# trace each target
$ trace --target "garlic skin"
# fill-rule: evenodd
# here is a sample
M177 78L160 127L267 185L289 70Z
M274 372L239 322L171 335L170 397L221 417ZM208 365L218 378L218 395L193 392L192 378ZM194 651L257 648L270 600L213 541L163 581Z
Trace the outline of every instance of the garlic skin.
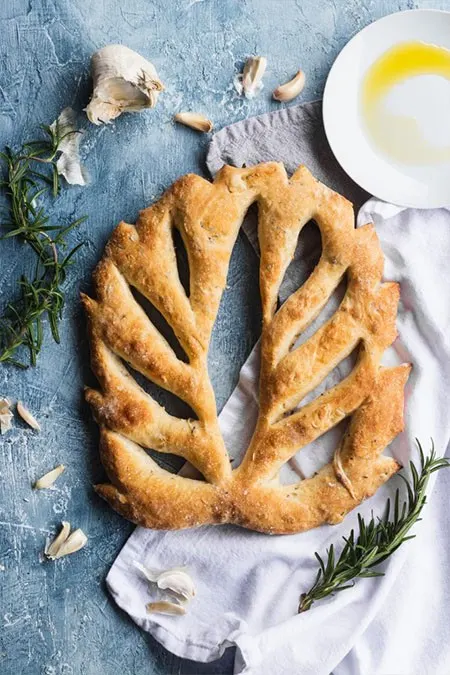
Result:
M66 107L60 114L58 118L51 125L51 129L55 130L58 125L59 135L61 139L58 150L61 153L57 161L56 166L58 174L62 175L69 184L85 186L87 182L87 174L81 164L79 153L79 146L82 132L77 130L75 126L76 114L72 108Z
M54 560L78 551L86 545L88 539L82 530L79 528L70 533L71 526L69 522L63 520L61 531L52 543L44 549L44 553L47 558Z
M37 431L41 431L40 425L33 415L31 413L24 405L21 401L17 401L17 411L20 417L32 428Z
M341 484L346 488L352 498L356 501L356 497L351 480L350 480L345 471L342 464L340 450L341 446L339 446L334 455L333 460L333 467L336 477Z
M55 555L53 559L57 559L70 554L76 552L85 546L87 542L87 537L83 531L79 528L72 532L69 536L61 545Z
M57 553L61 546L67 539L70 533L70 523L66 521L62 521L62 528L57 536L50 545L46 546L44 552L45 556L51 559L55 559Z
M134 112L155 106L160 92L164 90L164 86L159 77L153 64L136 52L123 45L116 45L107 46L95 52L91 58L91 70L94 88L92 98L85 111L89 120L94 124L108 123L120 116L124 112Z
M182 615L186 614L186 609L181 605L174 603L166 601L160 601L156 602L151 602L146 605L147 613L159 613L171 615Z
M12 429L12 424L13 414L10 409L11 403L10 399L4 398L0 398L0 431L1 435L6 433Z
M267 58L260 56L253 56L248 58L245 64L242 76L242 92L247 99L253 99L263 87L262 82L262 78L265 72L267 65Z
M56 467L52 470L47 473L37 480L33 485L34 489L45 489L51 487L57 479L65 470L65 466L61 464Z
M150 583L155 583L159 575L159 571L148 567L137 561L133 561L133 565L137 568Z
M302 91L305 85L306 80L305 73L300 69L295 76L288 82L280 86L274 90L273 95L273 99L282 102L286 102L291 100L298 96Z
M166 590L170 591L181 600L188 603L195 595L195 588L193 580L184 567L177 567L166 570L160 571L147 567L136 561L132 562L136 568L140 570L144 577L151 583L156 583L161 590Z

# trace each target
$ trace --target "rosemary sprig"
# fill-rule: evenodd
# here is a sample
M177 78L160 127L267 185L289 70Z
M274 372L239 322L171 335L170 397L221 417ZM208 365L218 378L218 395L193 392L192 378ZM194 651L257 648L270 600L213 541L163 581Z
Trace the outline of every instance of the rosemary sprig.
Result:
M420 455L420 474L413 462L410 463L412 478L411 483L402 476L407 486L407 499L400 506L400 491L396 490L393 512L391 520L391 505L388 499L385 516L376 520L372 517L369 523L365 522L364 518L358 513L359 534L356 539L353 528L348 537L343 537L345 544L337 560L333 544L327 551L326 561L316 552L319 568L314 584L308 591L300 596L299 613L310 609L313 603L335 593L352 587L356 578L360 577L364 578L381 576L385 573L373 569L393 554L401 544L416 536L408 534L414 524L420 520L420 515L426 502L426 490L431 473L450 466L450 462L445 458L437 458L433 442L430 454L425 457L421 445L417 439Z
M39 199L49 191L55 198L60 192L60 179L57 168L57 159L62 142L67 136L76 132L60 126L58 120L53 126L42 126L45 135L43 139L25 143L19 152L15 153L9 148L0 153L0 157L6 165L6 177L0 184L5 190L9 203L9 221L2 224L8 230L2 238L18 237L29 245L37 257L35 274L32 280L23 275L19 282L20 293L18 298L8 304L0 321L0 363L10 363L23 368L28 366L15 355L23 347L28 348L30 365L35 364L43 342L43 319L48 318L53 339L59 344L59 333L58 326L64 304L64 294L62 288L70 262L81 244L72 249L69 253L61 254L67 248L66 237L69 231L86 219L80 218L68 226L51 225L44 207L38 205Z

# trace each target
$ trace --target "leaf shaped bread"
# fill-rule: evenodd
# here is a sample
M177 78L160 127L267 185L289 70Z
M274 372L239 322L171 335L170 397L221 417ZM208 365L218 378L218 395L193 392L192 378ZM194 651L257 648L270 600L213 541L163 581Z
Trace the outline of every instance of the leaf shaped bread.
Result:
M141 212L136 227L122 222L114 231L95 273L95 299L82 296L89 320L93 368L101 390L88 389L86 395L101 429L101 457L111 483L95 486L98 493L123 516L146 527L170 529L191 527L209 523L233 523L266 533L291 533L342 520L345 514L377 490L400 466L381 452L403 428L403 390L411 367L407 364L391 368L380 367L381 355L397 336L395 324L399 292L397 283L382 283L383 257L376 234L371 224L355 230L352 204L316 180L304 166L289 179L282 164L269 163L242 169L225 166L211 183L193 174L182 177L155 204ZM208 345L226 280L231 252L245 214L254 201L258 206L258 228L261 253L260 286L263 315L260 382L259 417L251 443L240 466L232 471L218 424L216 406L207 368ZM349 416L350 424L330 463L311 478L283 486L277 478L280 468L300 449ZM320 261L306 282L277 309L278 290L295 250L300 231L311 218L319 225L323 248ZM140 387L123 362L153 382L176 395L190 406L199 419L175 418ZM129 290L135 288L164 316L189 359L181 361ZM357 364L344 380L301 408L300 401L358 346ZM335 314L299 347L291 346L322 310L345 274L348 290ZM181 455L203 474L205 481L186 478L163 470L144 448ZM174 227L180 232L189 258L190 288L187 295L179 277L172 236Z

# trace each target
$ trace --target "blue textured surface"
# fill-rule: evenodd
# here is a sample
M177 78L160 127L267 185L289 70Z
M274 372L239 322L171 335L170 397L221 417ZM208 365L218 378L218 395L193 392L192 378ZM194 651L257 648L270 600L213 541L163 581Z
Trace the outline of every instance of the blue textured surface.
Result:
M52 211L59 223L87 214L90 220L71 236L71 243L86 240L66 287L68 302L62 325L62 344L58 347L48 340L36 368L23 373L0 365L0 394L26 401L43 425L39 436L16 421L15 430L0 440L0 563L6 568L0 572L0 674L5 675L65 675L82 673L86 675L205 673L231 673L233 653L229 652L220 662L203 666L174 658L131 623L114 605L105 591L104 579L112 561L133 528L98 500L90 486L102 475L97 448L97 431L82 400L82 383L90 381L85 327L78 300L78 290L89 290L91 272L114 225L122 218L133 223L139 209L148 204L178 176L188 171L203 172L207 137L172 124L173 113L185 108L206 112L219 126L277 107L270 99L272 88L302 67L309 77L303 100L320 97L326 75L335 56L349 38L367 23L391 11L416 7L450 8L449 1L413 3L405 0L185 0L1 0L0 11L0 145L13 144L35 137L39 123L50 123L67 104L81 111L90 96L89 57L93 51L109 43L122 42L152 60L167 88L155 110L121 117L112 127L95 128L87 124L83 145L91 180L89 187L66 189ZM211 346L210 368L220 408L236 383L239 368L258 335L259 323L256 259L248 243L240 237L233 254L230 275ZM89 534L88 548L54 564L41 561L45 538L65 518ZM262 95L251 102L238 98L231 81L247 55L253 52L268 56L269 66ZM13 294L17 278L27 261L17 243L0 243L0 284L2 305ZM36 478L60 462L68 468L53 490L34 493L29 486Z

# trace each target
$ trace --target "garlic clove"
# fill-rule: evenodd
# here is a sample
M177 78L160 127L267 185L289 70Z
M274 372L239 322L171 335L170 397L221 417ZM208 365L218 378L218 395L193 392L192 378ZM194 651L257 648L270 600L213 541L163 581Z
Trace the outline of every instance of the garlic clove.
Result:
M283 102L292 100L300 94L304 88L306 79L303 71L299 70L295 77L288 82L280 86L274 90L273 95L273 99Z
M50 545L45 548L44 552L45 556L51 559L55 559L57 553L62 545L67 539L69 537L71 525L66 521L62 521L62 528L57 536Z
M17 411L21 418L32 428L40 432L41 428L38 422L35 418L30 412L23 404L21 401L18 401L17 406Z
M134 560L133 565L140 570L144 577L151 583L156 583L161 590L167 590L172 592L179 599L186 601L190 601L195 595L195 588L194 583L191 577L188 573L185 567L176 567L161 571L148 567Z
M172 615L182 615L186 614L186 609L181 605L174 603L166 601L159 601L155 602L151 602L146 605L147 613L160 613Z
M207 118L201 114L190 112L180 112L175 115L174 118L175 121L198 131L207 133L213 130L213 123Z
M242 77L242 90L246 98L251 99L255 97L258 92L262 89L262 78L265 72L267 65L267 58L260 56L253 56L248 58L245 64Z
M69 535L69 536L61 545L54 556L55 559L58 559L62 557L76 552L81 549L86 545L87 541L87 537L82 530L78 528Z
M174 568L161 573L157 580L158 587L162 590L169 590L186 601L190 601L195 595L195 587L192 579L188 573L182 568Z
M61 464L56 467L44 475L35 482L33 487L36 489L45 489L50 487L65 470L65 466Z
M92 97L90 102L85 110L89 120L96 125L110 122L125 112L134 112L155 106L160 92L164 90L164 86L159 77L153 64L136 52L123 45L109 45L94 53L91 59L91 69L94 87Z
M87 174L81 164L79 153L79 145L82 133L75 128L75 120L76 116L73 108L67 107L61 113L55 122L52 123L51 129L55 131L57 126L61 140L58 149L61 154L58 159L56 165L58 174L62 175L69 184L78 185L86 185Z

